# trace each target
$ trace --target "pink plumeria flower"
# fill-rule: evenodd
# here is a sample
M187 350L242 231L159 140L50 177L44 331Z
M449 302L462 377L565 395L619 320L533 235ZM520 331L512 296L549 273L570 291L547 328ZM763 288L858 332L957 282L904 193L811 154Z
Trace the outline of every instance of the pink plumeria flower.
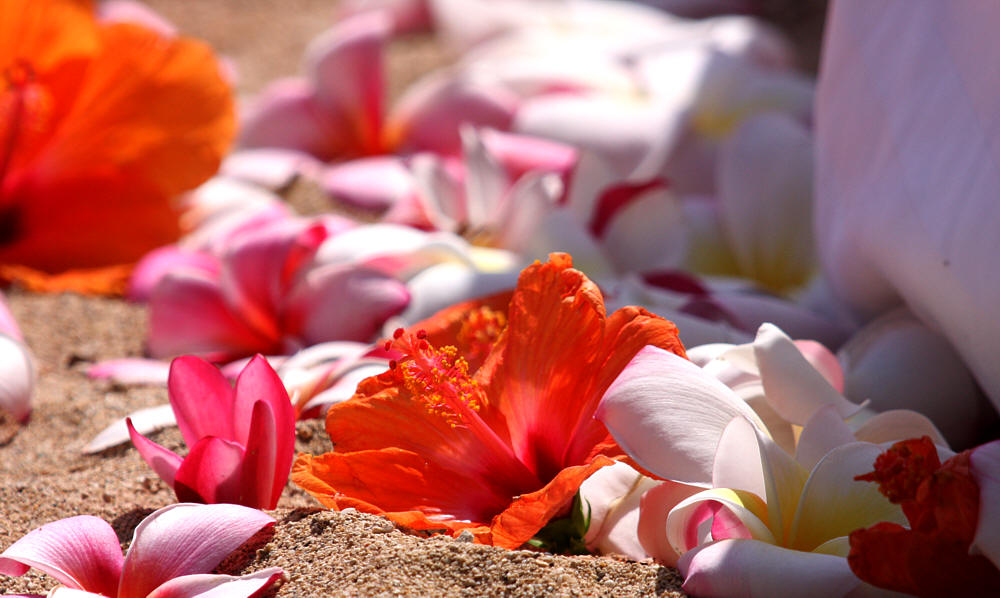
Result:
M31 413L31 399L37 376L32 356L24 343L23 335L7 305L2 294L0 294L0 409L12 415L18 422L26 423Z
M190 453L183 458L138 433L129 420L127 424L132 442L143 458L164 481L173 488L179 500L209 503L231 503L266 509L275 509L288 477L294 453L295 413L283 384L274 371L261 356L254 357L239 375L233 388L218 368L196 357L186 356L173 360L168 381L170 404Z
M396 152L424 150L456 155L461 149L457 126L465 122L505 129L509 127L515 98L510 92L444 76L430 76L413 87L402 97L387 117L384 110L386 92L383 58L384 47L393 28L392 19L384 12L367 12L345 19L312 42L306 56L307 77L280 80L272 84L251 105L244 120L240 144L246 148L282 148L300 151L325 161Z
M204 505L180 503L161 508L150 515L137 526L124 558L115 531L102 519L86 515L72 517L47 524L29 533L0 554L0 574L19 576L34 567L61 582L48 596L80 597L137 598L156 596L196 597L210 594L238 598L258 596L285 576L281 568L269 568L237 577L211 573L225 558L263 528L274 524L275 519L257 510L232 504Z

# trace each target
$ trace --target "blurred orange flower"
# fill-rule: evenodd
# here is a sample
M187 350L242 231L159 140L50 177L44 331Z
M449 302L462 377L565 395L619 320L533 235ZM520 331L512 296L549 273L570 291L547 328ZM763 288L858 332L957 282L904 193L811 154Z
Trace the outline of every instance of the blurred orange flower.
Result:
M69 288L92 292L108 292L124 282L129 266L150 249L174 241L181 233L172 199L181 192L195 187L214 173L236 130L231 91L210 48L198 41L168 37L134 24L96 22L91 1L82 0L4 0L0 5L0 281L18 280L39 290Z
M325 424L337 451L320 456L300 455L293 468L293 480L325 505L337 509L349 507L381 515L413 529L457 533L466 528L481 542L514 549L530 539L551 519L567 509L584 478L624 454L593 414L607 388L639 349L650 344L684 355L674 324L637 307L624 308L607 317L599 289L562 254L552 254L548 263L531 265L521 275L505 316L494 309L507 301L503 295L485 300L482 305L470 304L462 326L453 309L441 313L442 325L427 321L437 340L453 331L454 337L448 347L434 348L427 333L397 333L389 345L402 354L386 373L364 380L351 400L330 407ZM488 344L487 352L474 374L457 347L475 352Z

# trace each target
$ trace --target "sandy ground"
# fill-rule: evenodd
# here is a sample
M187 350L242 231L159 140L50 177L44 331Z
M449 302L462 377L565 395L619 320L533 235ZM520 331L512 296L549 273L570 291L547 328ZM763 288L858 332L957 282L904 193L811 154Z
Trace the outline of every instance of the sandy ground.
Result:
M103 359L142 355L147 315L145 308L118 300L65 295L41 296L12 289L7 297L37 360L39 379L31 422L22 428L0 414L0 550L43 523L78 514L93 514L110 521L124 544L130 540L134 527L147 514L174 501L174 495L128 445L91 457L79 452L94 435L113 420L137 409L167 402L165 388L125 387L86 378L86 366ZM311 497L289 485L274 515L278 522L271 537L259 537L219 569L231 573L281 565L290 577L278 592L278 596L680 596L677 571L648 562L640 563L604 557L564 557L528 551L510 551L442 538L425 539L406 534L382 518L356 513L337 513L321 510ZM240 96L260 90L270 79L300 73L301 54L310 39L333 22L335 3L328 0L149 0L149 4L178 25L183 33L207 39L236 65ZM422 73L445 60L445 53L430 36L414 36L393 44L388 53L388 78L393 96ZM45 593L56 581L34 571L21 578L0 577L0 593L25 592ZM317 454L330 449L329 441L319 421L299 423L297 448ZM158 442L182 453L185 449L176 428L152 436Z

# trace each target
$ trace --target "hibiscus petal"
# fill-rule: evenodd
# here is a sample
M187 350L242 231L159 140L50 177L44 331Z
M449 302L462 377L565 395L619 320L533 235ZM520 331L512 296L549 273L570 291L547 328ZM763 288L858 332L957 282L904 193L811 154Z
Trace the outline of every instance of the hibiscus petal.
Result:
M846 596L861 583L853 574L844 558L829 555L790 550L756 540L728 539L701 546L683 555L677 565L685 579L683 588L686 593L707 598L750 598L762 596L781 596L791 598L815 598L818 588L822 588L822 595L833 597Z
M883 449L874 444L853 442L833 449L816 465L803 489L787 545L793 549L811 551L832 538L846 536L856 529L863 528L881 521L905 523L906 519L900 507L889 502L875 484L854 481L854 477L867 472Z
M0 333L0 408L11 414L19 422L26 423L31 413L31 397L35 386L37 375L33 360L22 342L5 334Z
M179 501L185 502L222 503L240 504L244 486L247 482L242 476L245 453L244 446L223 438L208 436L200 439L194 444L175 472L173 487Z
M712 464L715 458L717 445L724 430L733 418L741 415L763 428L763 424L752 410L731 390L687 360L655 347L641 349L607 391L595 416L606 425L620 445L643 468L663 478L698 485L708 485L712 479Z
M216 436L228 439L237 439L234 435L233 409L234 399L233 391L229 383L217 367L199 358L191 356L184 356L176 359L171 363L168 381L168 394L181 432L187 445L191 447L202 438L208 436Z
M148 439L136 430L129 418L125 418L125 425L128 436L144 461L169 485L173 487L176 474L182 463L182 459L179 455Z
M283 569L272 567L237 577L225 575L198 574L181 576L167 581L149 594L146 598L251 598L259 595L279 580L285 577Z
M970 551L981 553L992 562L994 566L1000 568L1000 441L994 441L974 449L970 456L970 470L980 488L979 509L979 518Z
M33 567L50 575L69 587L94 592L106 596L116 595L123 564L120 545L112 527L100 518L85 515L64 519L47 524L27 534L0 554L0 574L20 576Z
M261 529L274 523L273 518L258 510L231 504L200 505L181 503L161 508L142 521L137 527L124 562L119 598L143 598L165 582L176 577L210 572L227 556L251 538Z

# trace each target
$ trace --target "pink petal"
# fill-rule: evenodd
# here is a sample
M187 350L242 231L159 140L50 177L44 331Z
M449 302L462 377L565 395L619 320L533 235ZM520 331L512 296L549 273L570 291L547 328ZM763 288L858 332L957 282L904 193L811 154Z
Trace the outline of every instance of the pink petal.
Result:
M255 403L262 400L271 407L272 415L281 425L281 430L294 425L294 416L285 386L269 363L264 357L257 355L242 369L236 381L234 393L235 397L230 404L231 410L228 419L232 421L233 431L232 439L246 446L251 438L250 433L251 421Z
M210 436L201 438L194 444L176 472L173 487L178 500L184 502L197 502L210 504L223 503L241 504L242 500L244 484L249 483L242 478L245 450L243 446L226 439Z
M125 561L119 598L143 598L167 581L177 577L211 572L222 560L256 534L263 527L273 525L274 519L258 510L231 504L199 505L181 503L162 508L147 517L136 529Z
M122 358L103 361L97 363L87 369L87 377L99 380L108 379L120 384L153 385L166 385L169 371L169 363L165 361L139 358Z
M487 151L504 169L509 180L516 180L530 172L539 171L557 174L567 186L572 172L579 160L579 151L570 145L539 138L502 132L490 129L480 129L478 134Z
M479 127L489 127L502 130L509 130L518 100L512 93L502 88L480 86L472 82L441 76L429 76L411 87L397 103L391 114L386 133L389 145L396 148L396 152L429 151L444 155L456 155L461 152L460 125L466 123Z
M844 558L829 555L790 550L755 540L731 539L710 543L685 553L678 562L678 567L685 580L683 588L686 593L706 598L729 598L775 596L786 598L814 598L818 595L833 597L845 596L861 583L853 574Z
M320 184L326 192L334 201L345 204L351 208L378 214L407 201L413 201L412 196L419 193L413 176L403 163L402 159L396 156L379 156L354 160L332 166L324 170L320 176Z
M173 487L177 471L182 463L182 458L173 452L158 444L148 439L136 430L129 418L125 418L126 428L130 439L142 458L164 482Z
M332 117L337 118L346 131L355 141L354 155L381 153L381 139L385 89L383 59L384 47L391 32L391 22L383 13L371 12L349 17L325 32L311 42L306 54L306 70L315 87L315 98L318 106Z
M272 567L237 577L222 575L199 574L182 576L169 580L154 590L147 598L252 598L260 595L277 581L286 576L281 568Z
M369 341L378 333L387 318L402 311L409 302L409 294L403 282L372 270L347 264L331 264L314 269L288 296L284 322L286 331L299 339L303 346L334 340Z
M345 0L337 5L338 12L343 16L349 16L365 12L376 11L383 13L392 24L394 34L411 33L429 30L432 25L432 17L428 0Z
M168 381L168 394L181 432L187 445L191 448L201 439L210 435L231 440L238 440L235 431L233 419L234 405L234 393L229 383L217 367L199 358L192 356L184 356L176 359L171 363Z
M276 340L262 337L235 315L226 301L218 282L215 278L187 271L167 274L155 288L150 298L150 328L147 342L150 354L157 358L166 358L181 354L198 354L214 360L224 361L249 354L274 352Z
M167 404L138 410L130 414L127 418L119 419L104 429L85 446L81 452L85 454L94 454L109 448L129 441L130 435L126 419L130 419L135 429L139 434L146 435L176 425L176 420L171 405Z
M60 520L45 525L27 534L0 554L0 573L19 577L33 567L50 575L69 587L111 596L116 595L123 564L120 545L113 529L107 522L96 517L84 515Z
M304 152L324 161L343 155L355 155L357 143L342 116L328 114L317 103L312 85L302 79L283 79L271 83L249 107L243 120L239 143L243 148L277 148Z
M589 512L590 524L584 537L588 550L605 554L620 554L636 560L642 560L649 556L639 542L637 531L640 500L647 490L656 486L660 483L640 474L625 463L617 463L596 472L584 481L579 490L585 514Z
M1000 568L1000 441L994 441L973 449L970 458L970 470L980 489L979 512L979 519L970 552L982 554L996 566Z
M651 557L668 566L675 567L680 555L671 546L666 533L666 525L667 517L671 509L683 500L704 489L703 488L665 480L642 495L639 517L637 524L637 533L640 544Z
M873 10L848 2L833 5L827 23L827 36L817 102L817 228L821 258L834 290L858 315L867 319L905 302L925 322L946 337L967 364L996 407L1000 407L1000 376L995 357L1000 351L1000 320L994 316L1000 293L994 257L1000 253L1000 236L995 235L1000 185L998 132L1000 128L1000 51L991 24L1000 18L1000 3L936 3L931 10L914 11L908 2L887 2Z
M794 344L814 368L819 371L831 386L840 393L844 393L844 374L838 358L825 346L813 340L795 340Z
M716 447L723 432L733 418L742 415L763 429L763 424L752 410L731 390L687 360L655 347L645 347L634 357L607 391L594 416L604 423L622 448L643 468L663 478L698 485L708 485L712 479L712 465L716 455Z
M20 341L0 332L0 409L7 411L19 422L26 423L31 415L31 399L37 379L37 375L33 360L24 344Z

